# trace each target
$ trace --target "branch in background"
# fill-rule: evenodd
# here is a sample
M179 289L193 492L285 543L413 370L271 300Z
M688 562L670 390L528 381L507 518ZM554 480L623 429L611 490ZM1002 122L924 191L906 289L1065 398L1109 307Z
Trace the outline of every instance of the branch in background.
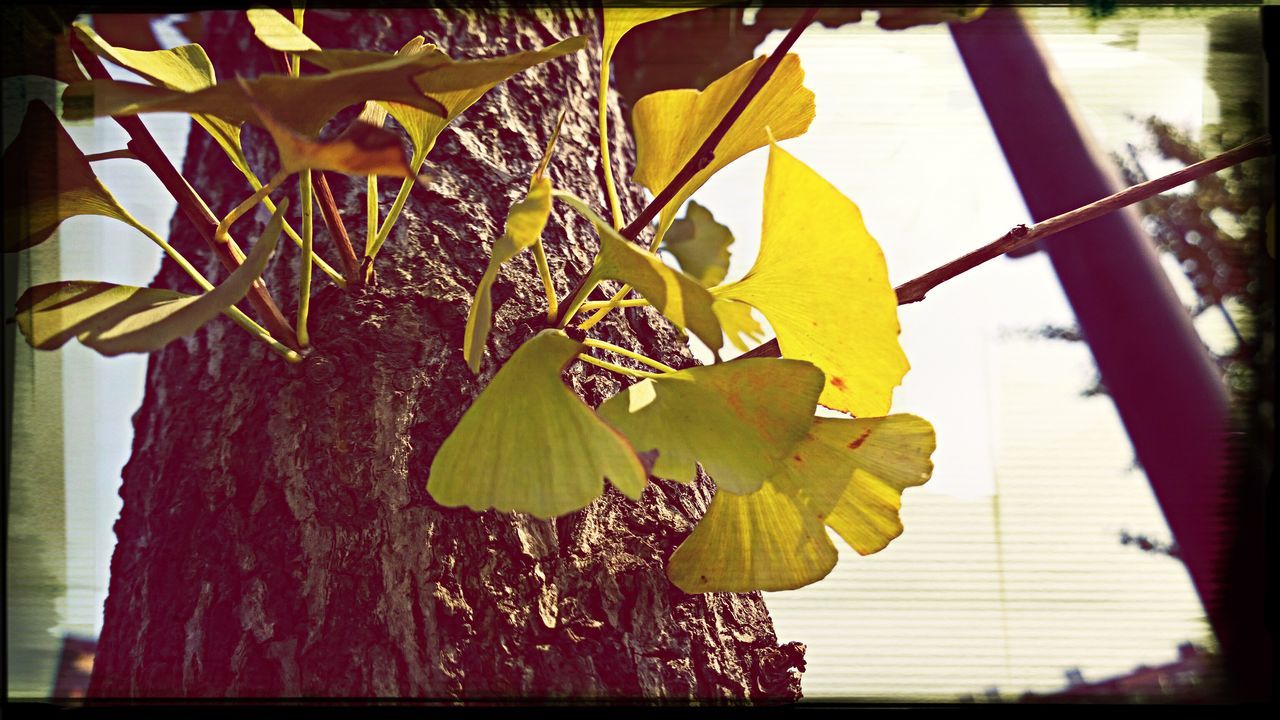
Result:
M227 271L234 272L241 264L241 259L233 252L234 241L220 243L214 239L214 232L218 226L218 220L176 169L139 118L134 115L112 118L131 136L126 148L138 159L148 166L176 201L178 206L192 223ZM297 339L263 282L259 280L254 283L246 297L257 313L268 332L291 349L299 349ZM90 52L73 33L70 38L72 50L93 79L110 79L110 75L98 57Z
M356 257L343 221L323 171L316 171L315 191L325 224L338 249L342 259L345 276L349 285L355 286L361 283L360 264Z
M1215 172L1270 153L1272 146L1270 136L1264 136L1229 151L1156 179L1130 187L1105 198L1030 226L1019 225L995 241L903 284L897 288L898 304L903 305L923 300L928 292L944 282L960 275L994 258L1065 230ZM774 357L780 354L775 338L739 357Z

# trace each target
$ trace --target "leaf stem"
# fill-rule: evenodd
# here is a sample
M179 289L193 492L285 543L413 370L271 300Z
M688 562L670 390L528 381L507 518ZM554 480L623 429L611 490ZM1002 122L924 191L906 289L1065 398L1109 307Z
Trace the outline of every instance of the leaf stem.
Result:
M316 194L325 224L337 247L344 266L344 274L349 284L360 284L359 262L356 257L342 218L324 172L317 171L315 186Z
M372 243L367 245L365 257L371 260L376 256L402 211L406 203L412 188L416 182L416 177L425 161L425 152L421 158L415 157L412 163L414 170L414 177L408 177L403 180L391 207L376 236ZM372 271L371 264L367 273Z
M600 72L598 107L598 121L599 143L603 168L603 175L614 228L621 228L623 224L619 198L612 172L610 145L608 131L608 104L609 66L602 61Z
M297 316L297 336L301 347L306 348L309 344L307 326L311 285L313 246L313 214L314 214L311 170L307 169L300 172L300 203L302 210L302 227L303 249L299 278L299 302Z
M709 165L714 159L717 146L749 104L769 80L782 60L806 28L814 21L818 8L808 8L800 15L782 41L756 71L749 82L720 121L676 175L633 221L619 232L625 238L634 241L640 233L697 173ZM599 311L579 328L586 329L600 321L612 308L606 308ZM573 296L580 292L587 280L585 276L569 295ZM653 252L661 238L656 236L648 249ZM621 300L625 294L621 289L612 299ZM594 286L586 292L587 297L595 290Z
M664 373L671 373L676 372L676 369L662 363L639 353L634 352L622 347L603 341L587 338L582 341L584 345L589 347L619 354L647 365L656 369Z
M378 183L378 176L370 174L367 178L367 218L366 245L364 254L366 258L370 256L374 240L378 232L379 208Z
M286 172L282 170L275 175L264 185L230 211L218 224L214 234L215 241L224 243L230 242L229 231L232 225L261 201L270 195L288 176Z
M1248 143L1158 178L1129 187L1102 199L1032 225L1018 225L996 240L961 257L932 270L897 287L896 292L899 306L922 301L928 292L945 282L979 266L992 259L1078 225L1149 198L1178 186L1252 159L1267 155L1273 150L1270 135L1264 135ZM779 348L775 338L738 357L741 358L779 356Z
M651 304L647 299L641 298L634 299L593 301L583 302L579 309L582 312L596 310L607 307L611 308L618 307L626 308L633 307L645 307Z
M577 354L578 359L588 363L611 371L617 373L633 377L642 378L663 378L662 374L630 369L610 362L598 359L584 353Z
M139 159L127 148L124 148L116 150L86 155L85 158L89 163L106 160L115 159Z
M547 323L555 323L558 317L558 301L541 237L533 245L535 261L541 277L548 303L547 314Z

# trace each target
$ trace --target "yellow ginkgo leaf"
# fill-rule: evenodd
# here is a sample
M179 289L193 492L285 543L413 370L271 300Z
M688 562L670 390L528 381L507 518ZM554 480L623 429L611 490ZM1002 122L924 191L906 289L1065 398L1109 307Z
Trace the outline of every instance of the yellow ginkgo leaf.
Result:
M28 107L18 134L4 153L4 252L16 252L40 244L49 238L64 219L80 215L97 215L117 219L132 225L135 221L97 178L87 160L50 109L41 101L32 101Z
M621 39L627 32L639 25L699 9L695 7L684 8L666 7L625 7L606 3L603 12L602 60L606 72L613 53Z
M212 62L199 44L188 44L165 50L141 51L115 47L100 37L87 25L76 23L72 26L80 40L95 54L139 75L154 85L174 91L195 92L216 85L216 79ZM192 119L205 128L241 172L247 175L252 174L242 148L239 123L232 123L214 115L196 114Z
M325 51L302 53L301 57L316 65L335 71L352 69L386 61L388 57L407 58L422 70L414 79L420 91L439 103L441 110L427 112L411 103L389 102L383 103L409 135L415 147L414 164L418 164L428 154L436 139L448 124L495 86L513 75L539 64L579 50L585 46L585 37L576 36L535 51L520 52L505 56L473 60L454 60L433 45L424 43L421 37L413 38L393 56L366 51Z
M467 411L437 453L431 467L428 490L440 505L527 512L544 520L581 509L601 494L605 477L629 498L638 499L647 481L644 468L626 439L606 424L561 381L560 372L584 347L561 331L548 328L519 347Z
M306 169L329 170L355 175L383 175L397 177L415 177L404 155L400 138L396 133L357 118L340 135L328 140L318 140L301 135L277 120L269 109L252 97L251 103L259 119L270 134L278 150L281 171L290 174ZM245 81L240 80L246 95L251 95L251 89Z
M893 390L910 367L900 346L896 295L889 281L883 253L867 231L857 206L811 169L773 143L771 147L765 185L763 228L758 259L743 279L711 290L718 297L746 302L761 311L775 331L782 356L811 361L827 374L827 384L819 403L830 408L860 416L882 416L889 410Z
M705 286L711 287L723 282L728 270L730 261L729 247L735 240L728 227L716 222L710 211L692 200L688 204L685 217L675 221L663 238L661 247L675 256L682 270L692 276Z
M151 352L177 338L191 333L242 299L261 275L271 257L282 228L282 214L288 203L283 201L245 262L217 287L201 295L192 295L161 289L123 286L105 282L77 281L48 283L29 288L17 302L16 322L27 342L41 351L56 349L75 336L83 344L107 356L130 352Z
M823 525L769 480L757 491L746 496L717 490L705 515L669 559L667 574L674 584L686 593L774 591L795 589L824 578L836 564L838 554Z
M902 493L906 488L922 485L930 478L933 466L930 457L936 446L934 430L927 421L912 415L901 414L874 418L816 418L806 437L799 443L771 482L812 514L817 520L830 526L853 548L863 556L878 552L903 531L899 515Z
M762 56L745 63L712 83L703 91L688 89L662 91L645 96L636 102L632 115L637 148L637 161L634 178L657 196L691 158L737 99L766 58ZM682 204L713 174L737 158L770 142L767 127L777 139L792 138L805 133L815 115L814 93L802 85L804 77L798 56L789 53L781 61L770 78L716 146L714 159L692 177L660 212L657 239L664 235Z
M312 40L292 21L286 18L274 9L264 8L253 8L246 11L246 15L254 29L255 36L267 47L282 52L300 52L321 50L320 46Z
M723 333L713 308L714 300L709 291L688 275L663 263L661 259L629 242L580 199L566 193L556 193L556 197L564 201L593 223L601 240L601 251L596 264L585 285L589 287L599 280L609 279L621 281L633 287L652 305L679 327L689 329L714 352L723 346ZM572 314L573 307L565 312Z
M713 309L720 323L725 335L738 350L745 352L749 350L748 345L741 339L744 335L751 341L757 343L764 338L764 331L760 324L753 315L753 308L745 303L725 298L716 298L713 305Z
M752 493L777 471L779 463L807 432L823 382L822 373L809 363L773 358L758 358L686 369L636 383L603 403L598 409L598 415L625 435L637 451L658 450L652 475L681 482L691 482L696 476L696 463L700 463L721 489L740 494Z
M487 267L477 286L464 331L464 357L473 372L478 373L485 346L492 322L491 288L502 265L522 251L538 242L547 222L551 209L551 182L545 177L534 178L531 189L525 198L513 205L509 211L504 234L495 241Z
M437 101L424 95L414 83L414 77L431 68L429 63L418 62L418 58L391 56L379 62L322 74L312 74L295 77L268 73L246 82L254 99L269 110L276 120L301 135L313 138L340 109L369 100L400 102L444 115L446 111ZM192 92L178 91L119 81L99 79L70 85L63 93L64 115L70 119L85 119L96 116L118 116L154 112L181 112L213 115L234 124L246 122L263 126L240 83L222 83ZM303 54L309 58L316 52Z

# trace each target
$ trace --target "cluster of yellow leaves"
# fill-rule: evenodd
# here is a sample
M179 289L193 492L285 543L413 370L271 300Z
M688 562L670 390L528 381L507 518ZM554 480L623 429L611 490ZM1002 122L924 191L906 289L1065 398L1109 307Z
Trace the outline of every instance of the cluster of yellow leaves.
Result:
M671 557L668 576L686 592L794 589L826 576L838 555L825 528L830 527L862 555L879 551L903 530L898 515L902 491L929 479L935 439L930 423L911 415L888 415L892 392L909 367L898 341L897 303L879 247L866 230L858 206L775 142L805 133L815 113L797 57L789 54L716 148L715 157L660 212L655 248L673 225L678 228L661 247L675 255L684 272L630 242L582 200L546 186L548 192L592 222L602 245L586 285L608 278L629 284L676 326L690 330L715 351L724 337L745 350L741 335L757 340L762 330L750 313L757 308L776 330L783 358L739 360L651 376L608 399L593 413L559 379L564 366L588 348L557 330L544 330L509 357L445 443L431 469L429 491L443 505L528 512L544 518L580 509L600 495L607 480L634 499L644 487L642 457L649 475L689 483L700 464L719 488L705 516ZM764 62L762 57L742 65L704 90L662 91L638 100L633 111L638 157L635 179L658 195L690 159ZM677 226L677 210L713 173L734 159L768 144L761 250L752 269L740 280L724 284L732 235L695 202ZM534 190L513 208L473 302L472 319L490 317L488 288L500 264L538 239L551 208ZM683 11L606 8L603 45L606 61L623 34L635 25ZM477 371L484 335L469 319L465 355ZM814 418L817 403L859 418Z

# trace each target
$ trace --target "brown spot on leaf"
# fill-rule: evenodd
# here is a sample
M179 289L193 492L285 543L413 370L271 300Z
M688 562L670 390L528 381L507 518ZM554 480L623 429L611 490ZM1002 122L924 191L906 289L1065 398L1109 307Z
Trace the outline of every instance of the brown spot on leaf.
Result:
M832 376L831 381L832 385L838 389L843 390L847 389L847 386L845 382L842 377L836 376Z
M871 429L866 429L856 438L848 444L848 448L852 450L857 450L865 441L871 433Z

